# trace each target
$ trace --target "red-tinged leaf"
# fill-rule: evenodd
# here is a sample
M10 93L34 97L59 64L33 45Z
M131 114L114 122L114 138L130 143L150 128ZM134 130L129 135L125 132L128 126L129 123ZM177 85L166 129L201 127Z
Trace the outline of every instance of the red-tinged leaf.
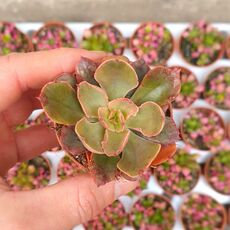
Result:
M75 126L61 126L63 127L59 130L58 130L57 134L59 142L63 150L64 150L74 156L77 156L82 154L86 152L86 149L81 142L75 132L74 127Z
M120 158L119 156L115 157L109 157L105 155L93 154L90 170L91 174L94 176L95 182L96 182L98 186L103 185L113 180L117 179L117 177L119 174L118 170L117 169L117 164Z
M97 63L92 60L85 57L81 57L80 61L76 68L76 74L81 76L82 80L84 80L94 85L98 85L98 84L94 78L94 74L97 68Z
M71 74L67 73L65 73L56 78L55 82L66 82L70 84L68 85L71 85L75 90L77 82L75 77Z
M141 58L137 60L131 63L131 64L135 70L137 74L139 81L139 83L141 83L144 77L148 72L150 69L150 68L143 59L141 59Z
M136 90L131 99L132 99L135 104L140 105L145 102L150 101L156 102L157 103L161 106L169 103L174 100L177 95L179 94L181 85L180 82L180 70L178 69L170 69L166 67L160 66L151 70L147 73L139 86Z
M176 152L176 144L174 143L172 144L166 145L162 145L160 151L155 159L152 161L151 166L154 167L161 164L165 162L171 158L173 157L173 156Z
M160 134L156 136L152 137L143 137L153 142L165 145L171 144L179 140L180 139L178 127L177 129L175 122L169 117L165 117L165 124Z

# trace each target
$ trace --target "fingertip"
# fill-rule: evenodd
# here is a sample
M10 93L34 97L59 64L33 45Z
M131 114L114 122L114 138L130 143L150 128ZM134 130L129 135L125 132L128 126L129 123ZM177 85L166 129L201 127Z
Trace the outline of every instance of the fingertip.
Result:
M138 184L138 181L130 181L123 179L116 181L114 187L114 193L115 199L119 198L122 195L124 195L130 192L136 188Z

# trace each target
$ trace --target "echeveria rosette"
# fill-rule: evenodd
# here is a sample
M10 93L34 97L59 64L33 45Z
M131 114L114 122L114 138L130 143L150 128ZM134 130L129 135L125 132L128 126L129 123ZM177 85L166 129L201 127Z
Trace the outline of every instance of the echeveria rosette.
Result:
M95 171L99 184L106 182L115 178L122 174L129 178L135 178L147 168L157 157L159 153L164 154L161 150L163 145L169 145L174 143L178 137L178 132L171 117L166 117L162 107L171 102L179 92L180 88L179 72L176 70L171 70L165 67L160 67L150 70L144 65L140 66L135 63L130 63L126 57L108 57L98 64L84 58L81 61L77 70L77 78L81 76L81 81L76 84L75 79L67 76L58 79L54 82L47 84L42 90L40 98L43 107L48 116L59 125L57 131L60 143L64 150L76 156L88 150L87 158L89 161L88 167L90 171ZM172 135L171 139L167 138Z

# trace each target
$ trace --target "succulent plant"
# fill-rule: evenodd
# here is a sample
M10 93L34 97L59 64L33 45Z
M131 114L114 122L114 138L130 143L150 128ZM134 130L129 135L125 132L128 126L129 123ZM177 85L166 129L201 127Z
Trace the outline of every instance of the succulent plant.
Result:
M28 190L41 188L47 186L50 180L51 174L49 162L44 157L40 156L37 157L25 162L18 163L9 170L6 176L6 179L8 183L12 190L16 191L21 190Z
M196 66L206 66L211 64L215 61L222 56L223 53L224 37L219 31L210 24L204 21L205 20L201 20L189 26L181 35L180 48L181 53L187 62Z
M174 157L167 162L164 163L155 169L155 175L160 186L164 189L166 193L170 195L175 194L182 194L187 193L193 189L197 183L200 175L200 167L196 160L197 156L196 154L190 154L184 149L177 149L177 151Z
M152 194L141 196L137 202L135 202L131 210L130 217L130 222L134 229L143 230L162 230L160 229L168 230L172 229L174 224L175 218L175 214L173 209L169 201L163 196Z
M220 204L215 200L208 196L195 193L186 197L181 207L181 218L184 228L184 229L193 230L220 230L225 229L226 223L226 212L223 206Z
M174 144L178 137L178 132L173 119L164 112L170 103L178 94L180 90L179 69L174 70L164 67L157 67L151 70L143 61L130 62L126 57L120 56L111 56L95 62L86 58L82 58L78 66L75 79L71 74L65 74L58 78L53 82L46 84L41 91L40 100L43 107L47 115L56 125L57 134L60 144L64 150L73 156L76 160L90 171L96 178L97 184L102 184L114 179L122 175L130 179L137 178L148 166L158 164L158 160L167 159L172 153L168 151L165 157L165 150L169 144Z

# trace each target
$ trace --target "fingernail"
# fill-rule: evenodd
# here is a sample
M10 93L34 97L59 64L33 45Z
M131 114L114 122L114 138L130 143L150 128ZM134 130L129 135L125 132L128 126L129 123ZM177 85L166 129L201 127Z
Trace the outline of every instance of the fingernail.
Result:
M122 195L124 195L131 191L138 185L138 181L130 181L123 179L120 180L115 182L114 190L115 198L116 199Z

